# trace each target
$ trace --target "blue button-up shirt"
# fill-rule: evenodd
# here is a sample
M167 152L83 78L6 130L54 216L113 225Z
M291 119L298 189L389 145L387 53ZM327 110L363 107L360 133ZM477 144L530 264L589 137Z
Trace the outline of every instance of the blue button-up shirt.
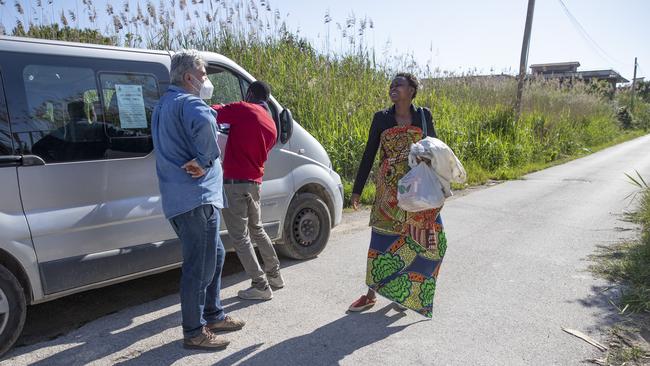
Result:
M224 207L223 190L223 176L221 164L219 159L220 151L217 143L216 112L198 97L177 86L171 85L154 110L152 117L152 134L157 171L164 215L168 219L205 204L213 204L220 208ZM194 158L207 173L201 178L192 178L181 166Z

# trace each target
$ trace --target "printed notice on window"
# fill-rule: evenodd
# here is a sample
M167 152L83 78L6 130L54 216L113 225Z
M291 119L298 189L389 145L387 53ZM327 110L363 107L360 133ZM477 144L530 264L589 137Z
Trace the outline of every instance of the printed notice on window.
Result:
M115 91L117 99L121 128L127 129L148 128L141 85L137 85L115 84Z

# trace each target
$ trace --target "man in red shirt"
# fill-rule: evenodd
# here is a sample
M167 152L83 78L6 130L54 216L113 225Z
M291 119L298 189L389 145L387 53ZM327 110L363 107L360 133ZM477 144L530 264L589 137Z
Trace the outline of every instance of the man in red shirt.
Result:
M229 206L223 209L222 215L237 254L246 272L252 279L251 287L238 292L238 298L254 300L270 300L273 295L271 287L278 289L284 287L284 282L279 270L280 264L272 243L262 226L260 207L260 187L268 154L277 141L277 133L275 123L270 114L268 104L270 89L266 83L257 81L250 84L244 101L222 105L214 105L218 123L230 123L230 128L223 161L224 179L224 189ZM259 265L251 240L257 245L263 260L264 270Z

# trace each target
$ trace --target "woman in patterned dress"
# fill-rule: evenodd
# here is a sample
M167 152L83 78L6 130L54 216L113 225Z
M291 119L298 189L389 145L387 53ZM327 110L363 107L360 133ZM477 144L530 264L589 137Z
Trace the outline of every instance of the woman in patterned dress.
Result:
M415 108L412 102L417 93L419 84L415 76L408 73L398 73L390 83L389 94L393 106L374 115L363 157L358 170L351 199L352 207L358 209L360 196L373 164L377 151L380 150L380 166L375 178L376 196L371 212L370 225L372 229L370 246L368 254L366 283L369 288L367 293L359 298L350 306L349 311L363 311L375 305L377 293L396 303L398 309L410 308L430 318L437 274L446 248L446 241L440 216L440 208L413 213L404 211L397 206L397 181L409 171L408 158L411 144L421 140L424 134L436 138L430 110L423 108Z

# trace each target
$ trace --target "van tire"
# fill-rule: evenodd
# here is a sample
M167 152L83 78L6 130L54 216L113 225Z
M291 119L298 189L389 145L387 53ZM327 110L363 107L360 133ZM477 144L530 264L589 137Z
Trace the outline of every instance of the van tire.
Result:
M311 193L301 193L296 195L289 206L283 229L282 240L283 244L277 246L278 252L284 256L295 259L303 260L313 258L322 252L326 245L329 239L331 227L331 218L329 210L327 206L319 196Z
M22 287L14 275L7 269L0 264L0 357L11 348L18 338L22 331L25 322L26 314L26 301L24 292Z

